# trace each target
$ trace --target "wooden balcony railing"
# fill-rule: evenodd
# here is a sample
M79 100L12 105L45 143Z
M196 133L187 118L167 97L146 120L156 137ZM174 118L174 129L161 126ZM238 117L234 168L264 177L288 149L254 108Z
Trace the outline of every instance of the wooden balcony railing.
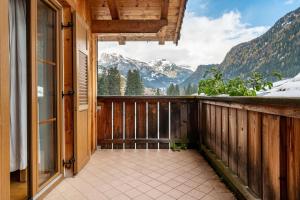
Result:
M222 173L229 178L231 183L235 184L244 197L251 199L300 199L300 99L248 98L201 98L201 137L202 149L209 158Z
M187 140L191 147L198 147L216 169L238 193L241 197L249 199L300 199L300 99L256 98L238 98L220 97L216 98L202 97L98 97L98 144L103 148L168 148L173 141L180 140Z
M185 98L153 97L98 97L98 112L97 110L98 119L97 137L98 145L102 148L145 148L154 149L161 148L165 149L170 147L171 143L176 142L187 142L191 147L197 140L196 135L198 127L197 125L198 119L198 103L196 98Z

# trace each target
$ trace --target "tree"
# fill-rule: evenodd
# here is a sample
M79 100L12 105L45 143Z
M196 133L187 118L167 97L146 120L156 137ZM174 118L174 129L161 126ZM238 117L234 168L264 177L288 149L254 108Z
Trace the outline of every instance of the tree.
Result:
M264 75L259 72L252 72L249 78L245 79L240 77L236 77L232 79L225 81L222 74L220 70L213 68L209 72L212 76L206 79L199 82L199 87L198 94L203 93L209 96L214 96L222 94L227 94L230 96L256 96L257 92L263 90L270 89L273 87L273 83L268 81ZM280 74L277 73L272 75L273 77L280 78Z
M125 95L129 95L127 96L133 95L133 89L134 91L133 86L133 74L131 70L129 70L127 74L127 81L125 91Z
M161 96L161 92L159 88L157 88L155 94L157 96Z
M196 85L189 83L187 87L184 88L184 95L188 95L186 96L191 95L193 95L191 94L197 93L198 89Z
M125 91L125 95L144 95L144 85L141 77L140 74L139 70L132 70L134 71L129 70L127 76L127 82Z
M167 89L167 95L169 96L173 96L174 95L175 87L173 83L171 83L169 87Z
M121 79L120 73L116 67L113 67L108 70L107 80L108 90L109 95L121 95L120 85Z
M174 85L172 82L169 87L167 89L167 95L170 96L179 96L180 94L180 92L179 85Z
M98 75L97 88L97 94L98 96L107 95L109 94L108 90L107 77L104 73L103 75Z
M174 95L176 96L180 96L180 92L179 85L175 85L175 91Z
M140 74L139 70L133 70L134 84L134 89L135 95L144 95L144 85L141 77Z

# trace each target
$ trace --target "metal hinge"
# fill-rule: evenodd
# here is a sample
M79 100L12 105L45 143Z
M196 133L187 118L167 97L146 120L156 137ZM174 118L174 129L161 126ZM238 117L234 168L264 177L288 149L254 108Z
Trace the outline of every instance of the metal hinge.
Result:
M62 98L64 98L64 96L73 96L75 92L73 91L69 91L64 93L64 91L62 91Z
M67 28L72 28L73 27L73 23L71 22L66 23L68 24L63 24L62 22L61 27L62 29Z
M68 169L69 169L73 166L75 162L75 158L71 158L73 159L67 160L68 161L63 160L63 166Z

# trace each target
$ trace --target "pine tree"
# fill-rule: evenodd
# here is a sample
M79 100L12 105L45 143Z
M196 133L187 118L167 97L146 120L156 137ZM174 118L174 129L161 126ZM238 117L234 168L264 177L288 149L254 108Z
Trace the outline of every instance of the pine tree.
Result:
M136 70L137 87L136 94L137 95L144 95L144 85L141 75L140 77L140 73L139 70Z
M98 75L97 88L97 92L98 96L107 95L109 94L108 90L107 77L104 73L103 75Z
M134 92L133 89L133 74L131 70L129 70L127 74L127 80L125 92L125 96L126 95L130 96L135 94L132 93Z
M108 87L108 91L109 95L121 95L120 82L121 84L121 77L119 72L117 68L115 66L114 68L110 68L108 71L107 81Z
M180 92L179 85L175 85L174 97L175 96L180 96Z
M167 89L167 95L170 96L174 96L175 88L174 84L172 82L169 87Z
M187 95L191 95L195 93L197 93L198 89L196 85L189 83L187 87L185 88L184 89L184 94Z
M157 96L161 96L161 92L159 88L157 88L155 94Z
M129 70L127 76L127 82L126 86L125 95L144 95L144 85L141 77L140 74L139 70L132 70L134 71Z

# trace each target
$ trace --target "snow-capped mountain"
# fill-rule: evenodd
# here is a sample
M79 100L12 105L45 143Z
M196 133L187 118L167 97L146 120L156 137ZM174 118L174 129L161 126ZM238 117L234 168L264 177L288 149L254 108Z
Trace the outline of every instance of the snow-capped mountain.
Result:
M139 70L143 79L145 87L150 88L164 88L168 87L171 83L178 84L182 82L193 73L189 66L185 66L177 65L165 59L160 59L149 62L144 62L126 57L122 56L123 55L113 53L113 54L104 53L100 55L100 59L98 63L98 67L103 74L108 68L115 67L119 70L122 75L126 77L129 70L133 70L135 69Z
M269 90L260 92L259 91L258 96L272 96L279 97L277 96L284 97L300 97L300 72L298 75L293 78L283 80L273 83L273 88Z

